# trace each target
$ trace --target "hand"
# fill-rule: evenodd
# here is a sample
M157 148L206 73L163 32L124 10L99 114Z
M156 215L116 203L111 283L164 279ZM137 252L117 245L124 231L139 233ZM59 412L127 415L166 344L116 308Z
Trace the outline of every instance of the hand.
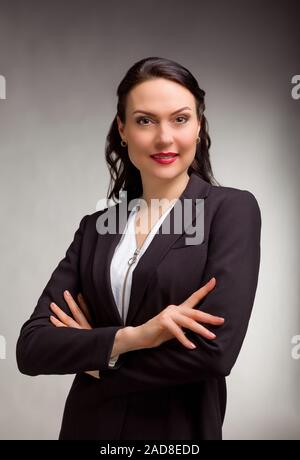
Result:
M212 278L210 281L190 296L182 303L178 305L170 305L156 316L140 326L138 326L142 342L144 348L149 348L156 347L164 342L176 337L185 347L192 349L196 347L186 336L180 327L185 327L210 340L214 339L217 336L211 332L198 322L216 325L220 325L224 323L224 318L214 316L193 308L196 305L215 287L216 279Z
M58 319L54 316L50 315L50 320L54 326L59 327L72 327L82 329L92 329L91 324L91 319L88 307L81 293L77 296L80 307L78 305L75 301L72 296L68 291L64 291L64 297L73 315L74 319L68 315L59 307L53 302L50 305L51 310L55 313ZM84 371L88 374L92 375L93 377L100 378L99 371Z
M50 318L51 322L57 327L70 327L82 329L92 329L91 324L90 326L91 319L88 307L81 293L79 293L77 297L80 305L80 308L71 295L68 291L64 291L64 297L73 315L74 319L68 315L59 307L53 302L50 305L51 310L57 315L58 319L54 316L51 315Z

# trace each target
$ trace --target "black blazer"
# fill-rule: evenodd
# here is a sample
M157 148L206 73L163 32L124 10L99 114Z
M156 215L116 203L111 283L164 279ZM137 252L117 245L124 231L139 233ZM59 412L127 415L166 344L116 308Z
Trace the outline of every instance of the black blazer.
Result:
M115 334L123 326L111 289L109 269L114 250L123 233L100 235L96 229L98 217L108 209L84 216L70 246L45 287L31 316L22 327L17 344L17 361L20 372L33 376L41 374L76 374L66 402L59 439L132 440L145 439L183 440L222 439L222 427L226 403L226 389L225 376L229 375L239 353L247 328L256 292L260 260L261 213L256 199L250 191L210 185L193 172L180 200L192 198L194 212L196 198L204 198L204 238L200 244L186 244L185 235L186 225L182 233L157 233L133 272L131 295L126 325L138 326L156 315L169 304L179 304L215 275L217 283L215 287L195 308L225 318L225 323L218 327L208 326L218 336L212 342L187 329L187 335L198 347L193 350L187 349L175 337L156 348L137 350L121 354L115 368L108 367ZM81 291L91 309L93 330L57 328L50 323L50 302L54 301L70 315L63 295L66 288L75 296ZM96 379L83 371L99 369L101 378ZM174 207L169 215L171 221Z

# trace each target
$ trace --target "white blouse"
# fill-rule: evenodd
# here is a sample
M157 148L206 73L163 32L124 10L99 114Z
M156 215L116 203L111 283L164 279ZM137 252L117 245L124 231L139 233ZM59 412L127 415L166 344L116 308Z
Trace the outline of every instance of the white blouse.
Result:
M128 218L127 223L122 236L116 248L115 249L110 268L110 276L112 289L116 304L118 308L121 319L122 317L122 306L124 311L123 319L124 325L126 320L129 305L133 272L142 256L150 244L163 221L169 213L176 203L176 199L173 204L166 210L152 228L143 243L135 259L132 259L137 248L135 229L135 219L139 206L139 202L131 211ZM117 355L109 361L109 367L114 367L119 355ZM131 260L132 264L127 263L131 258Z

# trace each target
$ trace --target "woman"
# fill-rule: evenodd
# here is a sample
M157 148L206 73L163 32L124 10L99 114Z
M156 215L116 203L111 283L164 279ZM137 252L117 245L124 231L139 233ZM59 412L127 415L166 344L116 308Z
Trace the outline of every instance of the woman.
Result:
M17 345L17 360L20 371L28 375L76 373L66 404L59 439L174 439L221 439L226 402L226 377L233 367L245 336L254 300L259 273L261 217L256 198L249 191L217 185L213 178L209 155L210 141L205 115L204 92L189 71L176 62L161 58L151 57L140 61L131 67L119 85L117 113L107 137L106 158L111 176L111 187L107 197L116 201L126 194L125 220L121 210L125 200L83 218L65 257L54 271L29 320L23 325ZM178 232L178 223L184 223Z

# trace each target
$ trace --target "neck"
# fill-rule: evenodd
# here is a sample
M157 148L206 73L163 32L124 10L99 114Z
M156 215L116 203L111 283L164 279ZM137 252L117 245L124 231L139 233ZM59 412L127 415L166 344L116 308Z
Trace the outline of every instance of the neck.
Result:
M149 177L146 177L141 174L143 190L142 199L146 201L148 207L151 207L151 200L154 199L162 200L164 199L169 201L176 200L182 194L186 187L189 180L189 176L186 170L183 173L176 177L171 179L165 179Z

